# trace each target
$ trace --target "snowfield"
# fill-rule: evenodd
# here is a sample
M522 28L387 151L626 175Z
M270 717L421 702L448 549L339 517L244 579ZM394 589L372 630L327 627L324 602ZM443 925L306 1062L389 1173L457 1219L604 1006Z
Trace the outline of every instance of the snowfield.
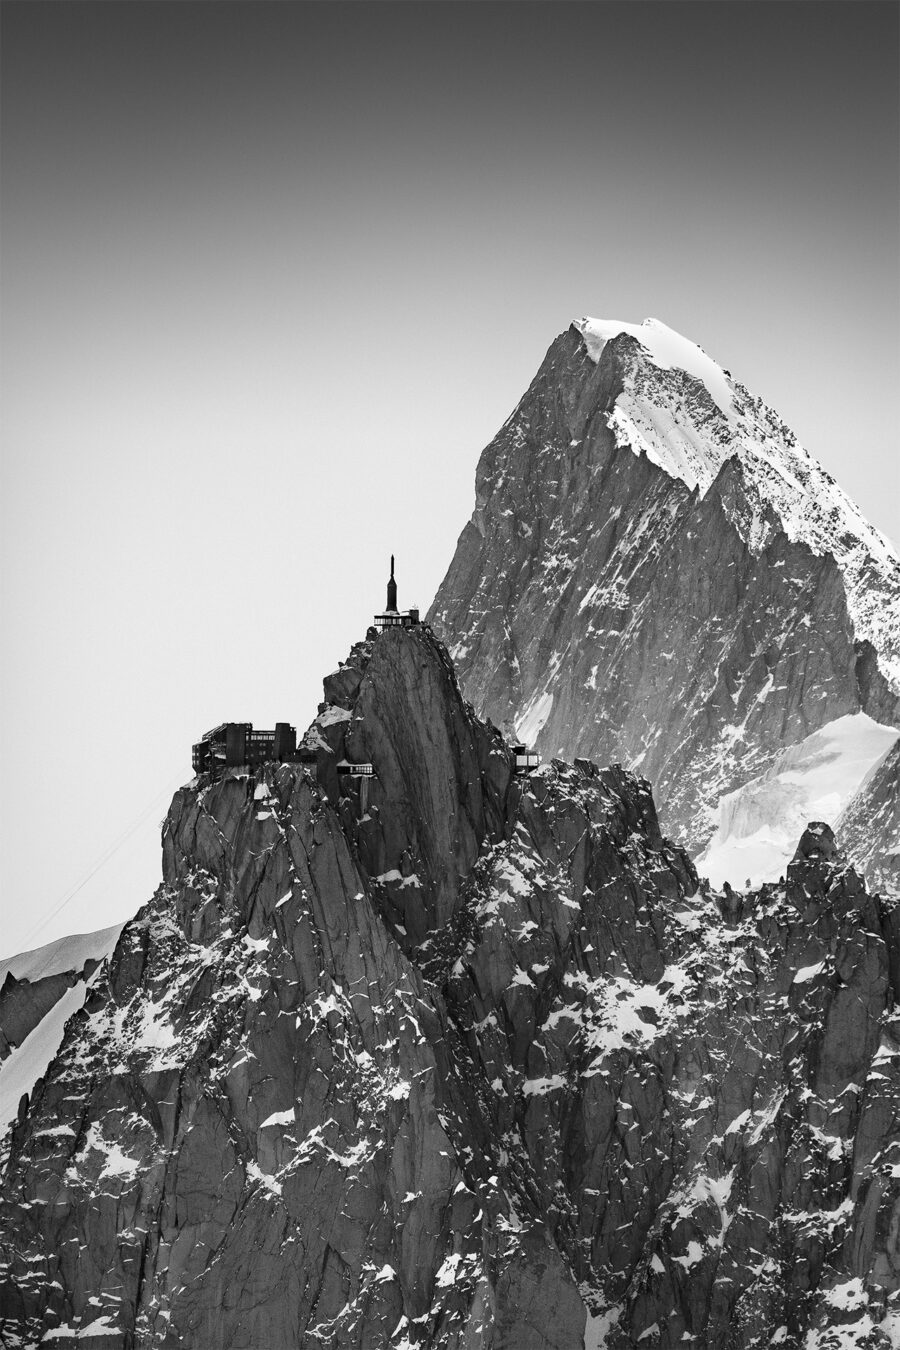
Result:
M719 888L726 880L739 889L748 880L754 886L779 880L791 859L799 837L809 820L821 820L833 826L869 774L886 756L898 738L898 729L877 723L863 713L840 717L782 753L768 771L720 799L717 831L697 863L698 871Z

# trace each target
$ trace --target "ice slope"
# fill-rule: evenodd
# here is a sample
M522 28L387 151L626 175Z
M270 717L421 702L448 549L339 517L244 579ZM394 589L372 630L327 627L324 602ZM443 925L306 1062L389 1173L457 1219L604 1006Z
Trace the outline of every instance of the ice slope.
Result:
M67 971L81 971L89 960L100 961L111 953L124 924L124 920L107 928L88 933L72 934L38 948L0 959L0 988L9 972L18 980L28 980L32 982Z
M793 854L798 834L809 820L821 820L833 826L866 778L896 743L897 729L884 726L861 713L838 718L792 747L787 748L767 771L720 799L717 830L704 853L697 861L698 871L719 888L726 880L735 888L779 880Z
M858 640L869 639L878 651L881 670L900 693L900 560L888 540L865 520L858 508L800 443L778 414L749 392L695 344L653 318L639 325L585 317L573 326L581 333L590 359L598 363L606 344L621 333L638 341L647 361L637 361L607 420L617 439L705 496L725 460L736 455L744 469L750 506L732 521L754 553L763 548L778 523L790 540L805 542L816 554L832 553L845 578L849 610Z
M0 1064L0 1137L15 1117L22 1094L31 1093L37 1080L44 1075L61 1042L67 1020L83 1006L90 981L79 980L64 992L23 1041ZM94 932L70 935L33 950L0 960L0 990L9 974L16 980L34 982L69 972L81 973L90 961L101 963L114 949L123 925L119 923Z
M62 1041L66 1022L83 1006L86 995L86 984L79 982L67 990L18 1048L14 1049L0 1067L0 1138L4 1135L8 1124L14 1120L23 1094L31 1094L37 1080L45 1074Z

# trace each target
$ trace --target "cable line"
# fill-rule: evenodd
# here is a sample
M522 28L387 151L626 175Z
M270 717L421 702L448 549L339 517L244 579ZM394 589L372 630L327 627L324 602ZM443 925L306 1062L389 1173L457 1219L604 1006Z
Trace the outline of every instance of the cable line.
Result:
M157 793L152 800L135 821L122 832L105 851L84 878L66 894L47 916L38 922L28 933L23 940L23 951L29 950L28 945L36 934L43 930L75 897L87 884L114 856L157 808L159 802L181 785L184 775L180 774Z

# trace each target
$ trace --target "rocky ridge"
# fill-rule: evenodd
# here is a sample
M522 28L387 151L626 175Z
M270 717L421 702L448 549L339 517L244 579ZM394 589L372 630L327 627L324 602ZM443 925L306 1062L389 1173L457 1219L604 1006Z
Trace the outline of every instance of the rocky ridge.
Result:
M428 616L450 646L465 692L482 715L517 729L543 752L627 763L652 780L665 827L698 854L711 838L720 799L765 771L780 752L842 716L863 711L881 724L900 724L900 563L888 545L795 439L780 418L695 348L656 322L630 328L587 320L555 340L531 386L478 462L475 510Z
M662 836L647 783L620 769L556 762L521 780L502 736L464 704L446 651L423 629L389 631L360 645L325 683L325 700L305 742L317 748L316 772L289 763L193 783L176 794L164 830L164 885L125 930L8 1140L0 1228L0 1344L102 1347L428 1346L531 1350L588 1346L887 1346L900 1318L898 1095L900 1029L892 1016L900 969L896 911L869 895L824 826L810 827L783 882L746 896L700 890L689 858ZM372 782L336 773L340 759L374 763Z

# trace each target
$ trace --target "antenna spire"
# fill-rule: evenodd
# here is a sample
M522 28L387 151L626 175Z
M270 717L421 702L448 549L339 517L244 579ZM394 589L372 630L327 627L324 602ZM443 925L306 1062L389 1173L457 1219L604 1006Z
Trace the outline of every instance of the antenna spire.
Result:
M386 612L393 613L397 612L397 586L394 577L394 555L391 555L391 566L390 577L387 586L387 597Z

